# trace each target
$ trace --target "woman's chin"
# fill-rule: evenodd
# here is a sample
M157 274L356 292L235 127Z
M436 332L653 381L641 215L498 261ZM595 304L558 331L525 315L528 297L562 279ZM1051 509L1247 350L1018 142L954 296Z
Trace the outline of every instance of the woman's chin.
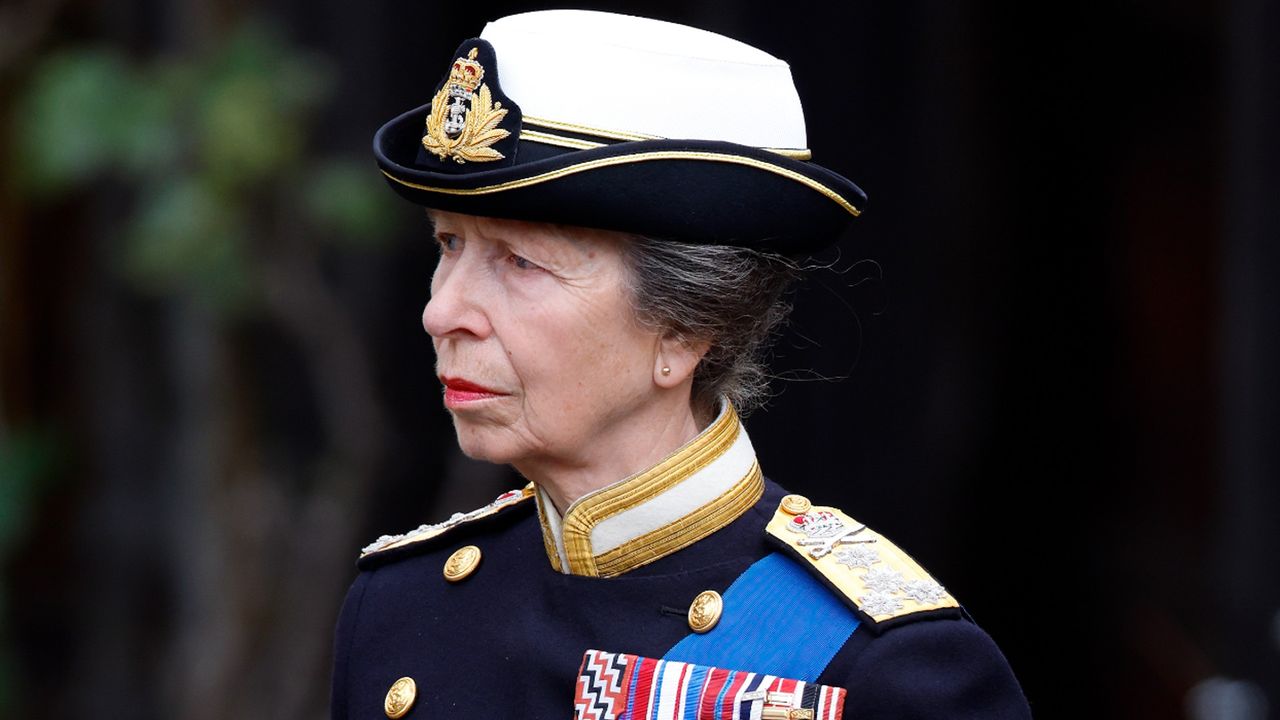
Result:
M458 444L462 452L471 459L500 464L512 464L525 454L512 442L508 432L491 426L482 426L454 416L454 421Z

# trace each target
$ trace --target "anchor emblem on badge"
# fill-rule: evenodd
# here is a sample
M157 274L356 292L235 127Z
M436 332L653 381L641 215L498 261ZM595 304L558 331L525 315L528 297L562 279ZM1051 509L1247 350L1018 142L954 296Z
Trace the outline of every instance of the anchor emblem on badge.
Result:
M484 83L485 69L477 59L478 49L473 47L466 57L457 57L452 65L449 76L432 99L431 110L426 122L426 134L421 138L424 148L441 159L453 158L457 163L501 160L505 156L491 146L510 135L509 131L498 126L510 111L499 101L494 101L491 89Z
M806 538L797 541L796 545L807 548L811 558L818 559L831 553L835 547L846 544L874 542L874 538L855 539L854 536L867 528L862 524L851 526L829 511L810 511L796 516L786 525L789 531L806 535Z

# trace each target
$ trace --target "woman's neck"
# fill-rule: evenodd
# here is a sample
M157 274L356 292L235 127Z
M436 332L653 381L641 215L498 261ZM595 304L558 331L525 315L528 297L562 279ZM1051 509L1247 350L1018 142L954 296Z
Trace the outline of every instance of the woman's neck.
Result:
M515 463L516 469L525 477L545 490L562 517L572 504L581 497L638 473L656 464L698 435L705 425L696 419L686 398L682 402L656 404L641 412L629 414L626 420L603 429L572 456L561 458L541 457Z

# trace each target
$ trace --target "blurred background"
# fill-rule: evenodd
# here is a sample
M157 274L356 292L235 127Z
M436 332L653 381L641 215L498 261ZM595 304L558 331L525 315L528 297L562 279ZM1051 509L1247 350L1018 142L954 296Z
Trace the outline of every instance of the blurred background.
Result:
M1126 0L1045 5L981 0L848 1L836 7L691 1L589 5L708 27L788 59L805 102L814 159L856 180L872 197L865 214L796 295L796 317L775 352L778 397L747 422L767 473L792 489L841 508L899 541L948 585L1004 649L1040 718L1280 718L1280 290L1280 6L1260 0ZM0 717L325 718L332 624L363 543L485 502L518 479L459 457L419 318L435 259L424 215L386 190L368 149L374 130L391 116L428 101L457 44L494 17L547 5L527 3L6 0L0 9Z

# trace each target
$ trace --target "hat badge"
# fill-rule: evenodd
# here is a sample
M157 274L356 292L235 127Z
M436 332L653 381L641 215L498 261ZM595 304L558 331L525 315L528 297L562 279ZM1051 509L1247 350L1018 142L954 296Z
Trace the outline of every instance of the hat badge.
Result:
M457 163L502 160L504 155L490 146L510 135L509 131L497 127L509 111L498 101L493 101L490 89L483 81L485 69L476 59L479 49L473 47L465 58L459 57L455 59L448 78L433 98L422 142L425 149L443 160L453 158Z

